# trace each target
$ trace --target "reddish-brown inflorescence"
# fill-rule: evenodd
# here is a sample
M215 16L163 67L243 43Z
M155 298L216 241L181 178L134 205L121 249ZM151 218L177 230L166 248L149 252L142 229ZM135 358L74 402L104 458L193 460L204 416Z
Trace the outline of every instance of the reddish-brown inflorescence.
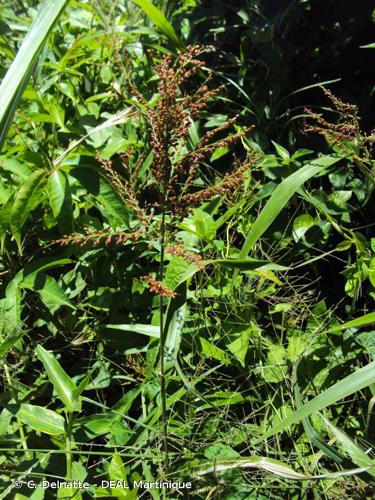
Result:
M144 231L138 230L130 232L125 232L119 229L115 229L101 230L88 227L84 227L83 229L86 233L73 233L66 235L61 239L55 240L54 243L59 244L63 246L74 245L82 247L82 248L90 244L94 247L101 245L109 246L112 245L122 245L128 242L135 242L144 235Z
M371 157L375 136L373 131L368 135L364 134L360 129L357 106L344 102L332 94L328 89L321 87L322 90L331 103L338 114L338 119L337 123L328 122L321 114L314 112L308 108L305 108L305 113L312 119L312 123L305 123L304 130L307 133L316 133L321 135L332 145L338 146L352 156L353 152L348 143L350 143L355 146L359 153L358 160L364 160Z
M213 130L207 132L193 148L187 138L189 131L194 119L208 106L209 101L218 96L224 86L221 86L210 90L208 86L211 76L193 92L186 89L187 82L199 72L207 71L200 57L207 47L193 46L187 46L185 53L179 53L175 62L170 54L163 58L155 70L159 80L158 88L159 100L154 107L147 103L135 88L131 88L131 93L142 105L146 111L150 133L150 139L153 155L153 163L150 170L159 194L158 202L153 204L154 208L162 206L164 210L174 215L181 214L188 208L189 192L195 187L196 175L203 161L213 153L217 148L228 146L239 140L247 134L251 127L242 130L223 139L212 142L214 138L226 131L238 121L239 116L235 116ZM192 200L204 199L217 193L225 194L238 185L234 178L239 179L239 171L235 171L234 177L228 175L216 190L204 190L200 196L196 193L192 195Z
M251 167L252 163L246 163L241 166L231 174L227 174L222 181L218 184L206 189L198 191L198 192L186 195L181 198L180 203L182 207L189 206L193 205L197 203L201 203L205 200L210 198L215 195L219 195L224 196L231 193L237 189L243 183L244 177L245 172Z
M176 293L172 290L168 288L165 284L160 281L157 280L150 275L145 275L147 276L142 276L141 279L145 281L149 284L149 290L156 295L163 297L172 298L176 297Z
M168 254L176 256L181 257L185 260L194 264L200 269L202 270L206 267L205 266L202 262L202 257L194 252L188 251L184 248L183 244L176 244L178 245L171 246L166 249L166 251Z

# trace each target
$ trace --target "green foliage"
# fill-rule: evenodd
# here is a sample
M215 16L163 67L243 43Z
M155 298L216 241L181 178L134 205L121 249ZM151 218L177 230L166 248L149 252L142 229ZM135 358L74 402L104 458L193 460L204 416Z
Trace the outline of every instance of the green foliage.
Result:
M345 54L346 48L357 46L360 53L371 54L371 38L359 40L359 26L366 28L369 16L363 4L349 25L340 11L336 27L331 18L315 20L316 2L282 2L272 7L265 1L224 2L120 0L1 3L0 9L0 145L0 358L3 370L0 421L1 498L135 498L146 494L156 499L179 497L178 491L152 487L146 493L138 481L192 481L192 490L181 494L198 498L326 498L372 496L374 485L374 359L375 240L373 236L374 140L366 112L361 123L358 108L319 88L319 81L338 81L346 72L328 72L323 65L324 53ZM56 480L87 481L89 488L29 489L26 481ZM339 96L361 94L344 78L337 87ZM370 100L370 87L363 86L359 105ZM311 39L299 30L309 20ZM212 47L188 47L198 41ZM23 483L16 492L14 479Z

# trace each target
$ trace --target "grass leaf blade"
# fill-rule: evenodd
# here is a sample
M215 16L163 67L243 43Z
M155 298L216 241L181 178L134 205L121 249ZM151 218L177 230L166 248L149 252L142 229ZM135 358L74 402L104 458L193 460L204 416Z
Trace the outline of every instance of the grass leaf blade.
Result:
M32 73L41 50L52 29L55 22L60 15L68 0L45 0L41 6L36 17L21 46L15 58L5 76L0 86L0 150L2 149L7 133L15 111L24 89Z
M340 160L330 156L325 157L319 158L315 161L311 162L286 178L277 186L272 195L257 218L250 230L244 243L240 253L240 259L246 258L251 249L276 218L288 202L293 195L307 180L320 173L326 168Z
M275 425L263 434L262 438L255 440L254 444L258 443L263 440L267 439L277 433L281 432L292 425L297 423L309 416L364 388L375 383L375 361L374 361L344 378L302 406L282 421Z

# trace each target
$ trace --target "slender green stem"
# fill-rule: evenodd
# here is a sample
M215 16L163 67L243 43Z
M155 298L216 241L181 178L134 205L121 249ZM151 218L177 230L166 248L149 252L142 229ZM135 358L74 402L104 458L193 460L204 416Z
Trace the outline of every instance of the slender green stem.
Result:
M68 481L72 480L72 455L71 451L72 447L72 437L73 415L73 411L72 413L71 411L67 413L67 417L68 421L67 423L66 444L66 451L67 449L66 458L66 478Z
M18 417L17 419L17 423L20 436L20 440L22 444L23 449L27 452L27 457L30 458L32 457L32 454L28 452L28 447L25 432L24 434L23 426Z
M168 425L167 416L166 393L165 362L165 345L166 337L164 317L164 305L163 296L159 295L160 328L160 374L161 396L162 421L163 435L163 447L165 459L165 471L168 472L169 465L168 446ZM165 218L166 206L166 194L167 188L166 177L164 181L162 196L162 215L160 239L160 256L159 279L161 282L164 277L165 242L166 224Z
M29 453L28 448L26 436L24 432L22 423L18 417L17 419L17 426L19 431L20 439L23 448L26 452L26 457L30 459L31 457L32 459L32 455L33 454ZM7 382L10 387L12 386L11 381L10 373L9 372L8 366L5 362L4 365L4 371L5 377ZM16 394L14 390L15 389L11 389L11 392L14 399L16 399Z

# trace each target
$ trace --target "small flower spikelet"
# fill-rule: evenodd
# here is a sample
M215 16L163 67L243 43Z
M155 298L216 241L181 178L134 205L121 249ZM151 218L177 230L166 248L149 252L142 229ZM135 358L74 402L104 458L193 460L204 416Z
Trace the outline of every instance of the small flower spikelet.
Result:
M62 239L56 240L53 242L63 246L74 245L82 248L91 244L94 248L100 245L110 246L111 245L123 245L128 242L134 242L144 235L144 232L140 230L136 230L131 232L125 232L120 229L105 229L101 230L88 227L83 227L84 233L72 233L63 237Z
M150 292L161 297L173 298L176 297L176 293L160 281L157 280L150 275L145 275L147 276L142 276L141 279L147 282L150 288L149 287Z
M203 258L199 255L193 252L185 250L184 245L182 244L176 244L178 245L167 247L166 252L171 255L180 257L187 261L196 265L199 269L203 270L205 267L203 263L201 262Z

